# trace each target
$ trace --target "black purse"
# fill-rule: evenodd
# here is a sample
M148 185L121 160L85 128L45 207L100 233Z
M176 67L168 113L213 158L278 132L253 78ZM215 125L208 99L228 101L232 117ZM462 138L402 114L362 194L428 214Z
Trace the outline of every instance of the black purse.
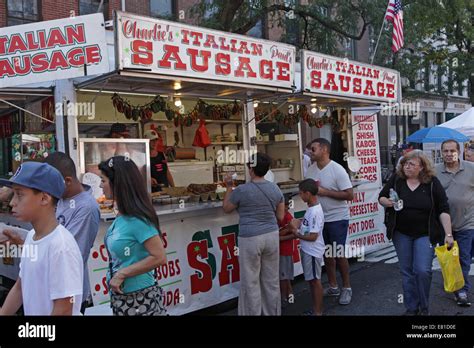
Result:
M165 297L163 289L156 283L149 287L125 294L117 294L112 291L109 285L109 289L111 296L111 306L114 316L164 316L168 315L165 305ZM108 250L106 247L109 259L109 265L110 279L113 279L112 259ZM156 278L156 268L155 270L155 280Z
M164 302L165 298L163 289L157 284L154 285L131 293L123 294L116 294L111 292L111 306L114 316L167 316L167 311Z

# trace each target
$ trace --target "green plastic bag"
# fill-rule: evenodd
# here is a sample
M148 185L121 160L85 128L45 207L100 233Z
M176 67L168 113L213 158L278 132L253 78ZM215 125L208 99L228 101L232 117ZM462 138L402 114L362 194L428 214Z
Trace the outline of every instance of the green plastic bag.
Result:
M441 269L444 281L444 290L447 292L453 292L458 290L462 288L465 284L459 259L459 249L458 245L455 240L453 246L449 251L446 244L435 248L435 252L439 262Z

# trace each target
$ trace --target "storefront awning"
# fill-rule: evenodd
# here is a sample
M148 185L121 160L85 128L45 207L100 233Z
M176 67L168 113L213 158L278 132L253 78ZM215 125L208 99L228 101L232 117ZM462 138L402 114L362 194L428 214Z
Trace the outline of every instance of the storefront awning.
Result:
M232 99L245 100L252 99L254 100L273 99L283 95L292 95L288 90L265 86L244 85L230 81L225 82L221 81L186 78L146 73L136 70L124 70L120 71L116 71L82 82L76 84L77 90L112 91L119 93L131 93L157 95L162 95L183 96L201 98Z
M27 105L41 100L47 97L50 97L54 95L53 88L2 88L0 91L0 116L7 114L13 111L18 107L23 108Z

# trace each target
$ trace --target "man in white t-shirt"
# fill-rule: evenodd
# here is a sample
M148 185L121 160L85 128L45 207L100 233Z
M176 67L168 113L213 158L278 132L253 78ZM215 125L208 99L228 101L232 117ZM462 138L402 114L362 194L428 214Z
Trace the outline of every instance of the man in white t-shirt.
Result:
M339 303L343 305L351 303L352 291L350 284L349 263L342 250L345 250L345 246L348 232L349 218L349 206L347 201L353 200L353 189L349 176L343 167L330 159L331 143L326 139L322 138L318 138L312 141L312 159L314 163L310 166L307 172L306 178L310 178L319 183L318 194L318 199L323 209L325 222L323 232L324 239L327 249L324 260L328 276L329 286L324 292L324 296L339 296ZM336 262L339 269L343 282L343 286L340 291L336 276Z
M296 238L300 239L301 253L301 261L305 280L309 282L312 297L313 309L311 314L319 316L322 315L323 289L321 282L321 274L322 264L325 248L324 238L322 234L324 223L324 213L317 199L318 187L315 181L311 179L306 179L299 184L299 194L303 201L308 204L308 208L305 213L303 220L298 220L294 219L290 224L293 233Z
M14 315L23 304L24 315L80 315L83 287L83 260L78 246L72 234L57 221L55 211L57 202L63 195L65 188L64 179L58 170L46 163L28 162L22 164L10 180L0 179L0 185L12 187L14 195L10 203L12 210L12 215L21 221L31 222L33 229L29 232L22 248L19 277L7 297L3 305L0 309L0 315Z

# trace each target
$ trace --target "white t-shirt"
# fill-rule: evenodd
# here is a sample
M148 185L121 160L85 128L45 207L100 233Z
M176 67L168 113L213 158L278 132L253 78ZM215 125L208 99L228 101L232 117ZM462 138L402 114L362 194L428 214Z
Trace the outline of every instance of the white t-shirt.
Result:
M29 232L24 243L20 265L20 273L24 313L26 315L51 315L53 308L53 300L75 296L72 315L80 315L83 287L83 262L79 248L72 234L63 225L58 225L53 232L37 241L33 240L34 230Z
M307 173L307 171L311 165L312 164L311 157L309 155L305 154L303 156L303 176L306 177Z
M311 165L308 169L306 177L320 182L320 186L326 189L337 191L341 191L352 188L352 184L350 180L349 176L343 167L334 161L330 161L322 170L319 169L316 162ZM349 207L347 201L338 200L328 197L317 197L322 207L324 214L325 222L331 222L343 220L349 220Z
M325 245L322 232L323 232L324 220L324 214L320 204L316 205L308 208L305 213L304 217L300 226L299 233L304 235L310 233L318 233L318 238L314 241L307 241L300 239L301 249L306 253L310 255L318 258L322 258L324 254L325 249Z

